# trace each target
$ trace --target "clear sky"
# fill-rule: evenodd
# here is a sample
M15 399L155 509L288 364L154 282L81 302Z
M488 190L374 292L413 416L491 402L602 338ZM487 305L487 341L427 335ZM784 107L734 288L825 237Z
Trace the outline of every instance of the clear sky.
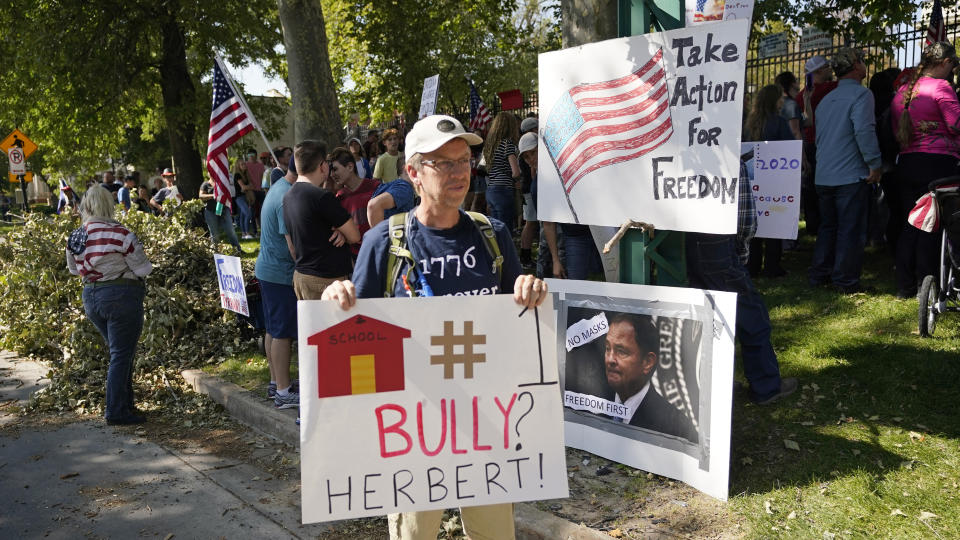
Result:
M228 68L232 74L235 80L243 85L245 94L250 95L265 95L267 91L273 89L278 91L285 95L289 96L289 92L283 80L278 78L270 78L264 73L264 69L259 64L251 64L243 68L237 68L228 64Z

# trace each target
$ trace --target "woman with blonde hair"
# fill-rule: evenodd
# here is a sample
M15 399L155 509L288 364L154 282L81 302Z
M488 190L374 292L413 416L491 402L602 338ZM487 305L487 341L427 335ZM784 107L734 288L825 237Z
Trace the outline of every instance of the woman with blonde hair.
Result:
M927 192L929 182L959 173L957 164L960 159L960 104L949 80L960 64L954 46L946 42L930 44L923 52L920 63L906 83L899 87L891 105L893 128L900 145L896 171L896 182L900 190L901 214L905 218L918 198ZM910 298L916 294L918 282L928 275L939 275L939 233L926 233L905 223L897 243L896 266L897 296L903 298Z
M519 119L511 112L503 111L498 114L493 121L484 145L483 156L488 170L486 197L491 216L501 221L512 231L516 228L515 190L519 185L521 174L517 153L517 144L519 137Z
M82 277L84 287L82 293L83 305L88 318L102 335L108 347L110 358L107 372L105 418L109 425L140 424L146 420L137 410L134 404L133 379L133 361L144 318L144 302L145 290L143 278L151 272L152 266L135 234L114 219L116 201L112 193L100 185L95 185L86 192L80 204L82 225L71 233L67 243L66 256L69 273Z
M760 89L754 99L746 124L743 136L744 140L761 141L790 140L794 139L794 134L787 119L780 115L784 97L782 88L777 85L769 85ZM747 266L751 276L756 277L762 273L768 277L781 277L787 273L781 265L782 249L782 240L755 238L750 241L749 256Z

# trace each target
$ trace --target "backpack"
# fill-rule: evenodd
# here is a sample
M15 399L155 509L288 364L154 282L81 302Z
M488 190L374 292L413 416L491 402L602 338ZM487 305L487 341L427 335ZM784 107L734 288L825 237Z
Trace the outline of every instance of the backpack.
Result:
M407 285L408 280L413 280L413 272L416 267L416 262L406 243L407 233L413 215L412 211L395 214L389 218L389 225L388 232L390 240L385 284L384 297L392 297L396 282L400 275L401 266L398 259L403 258L408 262L408 271L402 278L407 289L413 296L414 284ZM491 271L496 274L497 282L501 281L503 259L493 227L486 216L478 212L466 211L467 214L480 233L484 241L484 245L493 262ZM424 278L420 283L427 296L433 295Z

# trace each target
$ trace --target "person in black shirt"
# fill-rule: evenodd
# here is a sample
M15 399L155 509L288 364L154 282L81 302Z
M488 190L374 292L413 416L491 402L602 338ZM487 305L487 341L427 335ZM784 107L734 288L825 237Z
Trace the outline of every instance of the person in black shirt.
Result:
M349 277L352 272L352 262L349 244L359 243L361 238L358 227L347 211L342 208L333 193L321 187L329 178L330 164L326 159L326 146L318 141L306 140L297 145L294 152L294 158L298 175L297 180L284 196L282 204L285 237L295 264L293 284L298 300L319 299L324 289L332 282Z

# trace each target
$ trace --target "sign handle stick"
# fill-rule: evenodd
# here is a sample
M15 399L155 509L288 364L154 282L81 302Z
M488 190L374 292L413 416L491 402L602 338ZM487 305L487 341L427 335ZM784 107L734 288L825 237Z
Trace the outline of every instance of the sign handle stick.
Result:
M538 348L540 377L539 382L533 383L524 383L517 386L521 387L559 384L558 381L545 381L544 372L544 366L541 335L540 331L539 314L539 308L534 308L535 323L536 329ZM524 315L522 311L521 316Z
M553 164L558 176L558 178L561 182L561 187L565 196L569 209L573 216L575 224L580 224L578 217L570 199L570 197L565 185L563 183L563 177L553 156L548 149L547 153L550 157L552 165ZM539 133L541 140L544 138L544 131L542 128Z
M267 148L274 160L275 164L279 167L279 161L273 151L268 140L261 129L252 111L246 102L242 94L237 88L233 80L232 76L227 69L225 64L217 54L214 59L219 65L234 93L250 115L253 125L262 138Z

